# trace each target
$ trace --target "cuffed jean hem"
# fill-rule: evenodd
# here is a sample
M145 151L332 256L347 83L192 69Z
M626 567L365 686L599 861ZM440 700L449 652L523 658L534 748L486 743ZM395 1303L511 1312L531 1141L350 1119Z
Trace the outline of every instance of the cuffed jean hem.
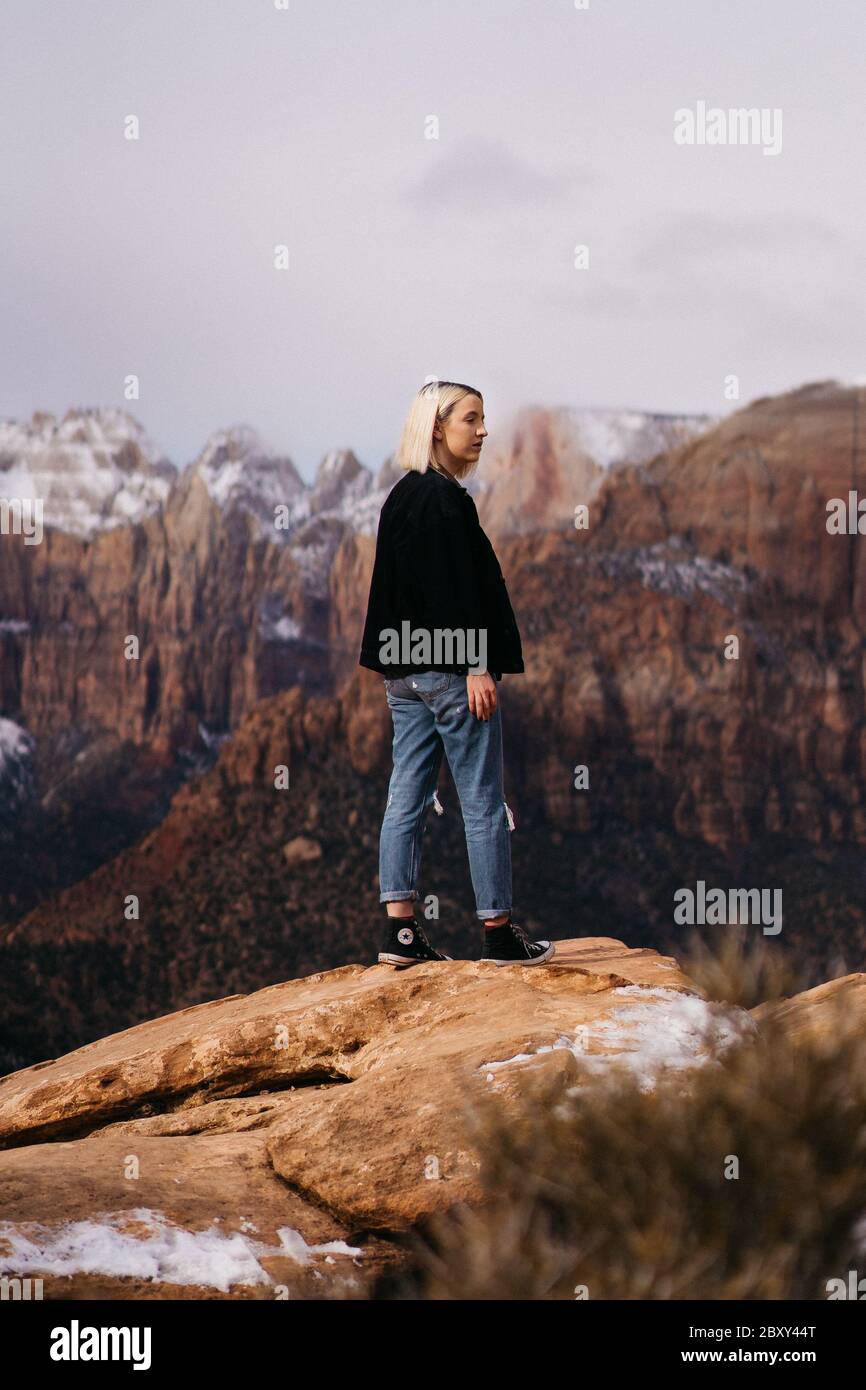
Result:
M399 901L413 901L419 899L419 894L417 890L412 890L408 892L400 891L381 893L379 899L380 903L394 902Z
M482 921L488 919L510 914L512 910L510 906L487 910L480 910L476 912L476 916Z

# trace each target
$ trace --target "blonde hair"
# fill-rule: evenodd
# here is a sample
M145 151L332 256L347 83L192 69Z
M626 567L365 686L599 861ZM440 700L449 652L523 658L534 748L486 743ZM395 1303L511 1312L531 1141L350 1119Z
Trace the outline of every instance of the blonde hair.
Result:
M484 401L478 389L463 383L435 380L425 384L416 394L406 418L396 456L397 463L404 469L425 472L428 466L435 462L433 431L435 424L447 421L457 403L467 395L475 395ZM452 470L456 476L464 477L476 467L476 462L459 462Z

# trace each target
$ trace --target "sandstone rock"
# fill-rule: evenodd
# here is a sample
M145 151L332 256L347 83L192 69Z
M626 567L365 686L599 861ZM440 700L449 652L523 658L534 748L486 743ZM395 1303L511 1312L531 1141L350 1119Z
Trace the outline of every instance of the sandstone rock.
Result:
M444 974L433 964L395 973L390 967L353 965L201 1005L141 1025L0 1079L0 1146L90 1133L106 1123L139 1115L144 1107L184 1112L215 1100L254 1095L262 1090L352 1081L353 1096L361 1079L379 1074L417 1050L417 1064L426 1066L439 1058L461 1058L475 1046L489 1059L497 1046L554 1041L549 1036L604 1012L613 989L630 985L694 992L675 964L648 950L631 950L603 937L559 943L555 962L543 970L508 971L470 960L449 963Z
M494 1093L516 1127L532 1129L539 1081L586 1085L613 1064L629 1067L650 1090L662 1065L691 1074L739 1035L748 1038L772 1009L789 1028L818 1027L832 997L844 998L851 1016L864 1019L866 975L850 977L746 1014L708 1005L672 959L600 936L560 942L552 965L504 971L482 962L431 963L405 971L352 965L191 1008L102 1039L65 1056L0 1079L0 1273L43 1278L48 1298L289 1297L360 1297L378 1274L406 1260L403 1236L434 1211L483 1200L473 1128L480 1098Z
M0 1170L0 1269L22 1274L33 1266L48 1298L175 1298L180 1290L189 1297L275 1298L282 1286L290 1297L321 1297L326 1283L343 1296L353 1296L373 1277L395 1262L398 1254L383 1240L351 1245L341 1224L288 1188L273 1171L262 1137L244 1134L150 1137L111 1130L95 1137L15 1149L3 1154Z
M819 1037L838 1025L839 1017L844 1015L853 1020L866 1022L866 973L857 973L836 978L784 1000L767 1002L750 1011L759 1025L771 1019L781 1024L790 1035L796 1037L808 1033Z
M295 1296L350 1295L403 1254L379 1233L404 1231L427 1213L480 1195L470 1125L473 1097L494 1087L517 1113L530 1095L537 1068L576 1069L574 1046L601 1065L623 1051L639 1059L648 1034L639 1009L650 1009L659 1031L671 1009L707 1010L674 961L601 937L560 943L554 966L514 972L471 961L422 966L406 972L350 966L182 1011L88 1045L76 1052L0 1079L0 1271L46 1275L48 1297L127 1297L198 1296L274 1297L274 1285L286 1284Z

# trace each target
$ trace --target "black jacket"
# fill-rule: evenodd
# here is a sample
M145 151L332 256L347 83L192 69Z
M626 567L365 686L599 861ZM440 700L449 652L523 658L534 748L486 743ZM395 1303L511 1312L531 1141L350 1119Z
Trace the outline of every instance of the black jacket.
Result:
M380 512L375 558L359 664L393 678L437 669L465 675L472 667L445 660L417 661L401 664L382 661L383 633L390 629L402 634L406 621L412 631L486 629L486 665L492 676L524 672L521 640L500 567L492 547L481 526L473 498L461 484L430 467L423 473L411 470L392 488Z

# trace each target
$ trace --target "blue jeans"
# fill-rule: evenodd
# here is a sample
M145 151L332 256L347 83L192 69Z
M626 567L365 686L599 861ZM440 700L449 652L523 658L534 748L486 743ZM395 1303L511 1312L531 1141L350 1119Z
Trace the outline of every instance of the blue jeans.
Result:
M487 721L480 720L468 709L467 676L435 671L384 680L386 695L393 719L393 768L381 830L379 864L380 902L418 899L417 883L426 815L431 803L442 813L435 790L444 750L460 799L478 918L484 920L512 910L512 888L510 838L514 818L504 799L501 719L498 706Z

